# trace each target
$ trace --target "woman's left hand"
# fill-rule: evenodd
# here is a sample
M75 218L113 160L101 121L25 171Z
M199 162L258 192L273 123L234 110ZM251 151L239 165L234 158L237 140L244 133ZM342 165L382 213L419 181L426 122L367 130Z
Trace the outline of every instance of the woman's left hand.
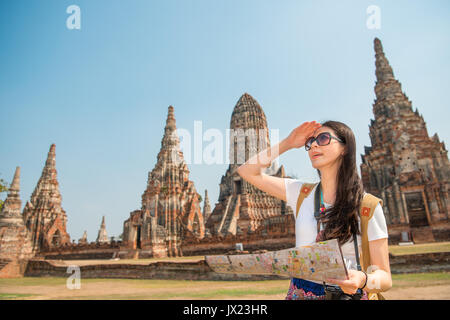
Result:
M360 271L349 269L348 272L348 280L328 279L327 278L327 282L332 283L337 285L341 288L344 293L349 294L355 294L358 288L362 287L363 286L366 279L365 278L365 274L361 271Z

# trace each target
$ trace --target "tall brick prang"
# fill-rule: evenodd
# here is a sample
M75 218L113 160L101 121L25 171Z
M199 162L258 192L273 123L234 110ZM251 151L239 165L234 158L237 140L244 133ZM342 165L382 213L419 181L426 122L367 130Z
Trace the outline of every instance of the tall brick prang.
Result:
M61 205L62 198L59 189L59 185L57 177L55 154L55 144L52 144L48 153L47 159L40 178L32 194L30 201L27 201L23 213L23 217L26 225L31 234L33 249L38 252L42 250L46 250L66 244L70 243L70 237L66 230L67 220L67 215Z
M96 241L98 243L109 243L110 241L108 237L106 229L105 216L104 217L103 215L101 224Z
M254 155L270 147L269 131L265 114L258 102L249 93L244 93L237 102L232 113L230 124L230 163L225 175L221 177L219 199L206 225L212 235L243 234L252 233L264 225L268 225L279 220L278 218L292 212L283 201L271 196L242 179L237 172L237 168ZM265 174L281 177L285 177L283 166L277 167L275 160L269 167L264 170Z
M373 112L375 119L371 121L369 128L372 147L365 147L365 153L362 157L361 172L364 186L367 191L383 199L385 216L387 221L391 242L400 241L401 232L411 235L414 242L425 242L450 239L449 222L450 200L448 196L450 169L448 154L444 143L440 141L437 134L430 138L427 132L426 123L417 110L413 111L411 102L403 92L399 81L395 79L393 71L386 57L380 39L374 39L376 74L376 82L375 89L376 99L373 105Z
M168 106L168 114L160 151L157 156L157 162L154 168L148 175L147 187L142 196L142 209L131 212L130 217L124 224L122 251L127 252L134 251L137 256L142 257L178 256L182 255L181 248L181 241L185 233L200 239L204 237L205 228L199 200L200 196L197 192L193 182L189 178L189 171L180 148L180 142L176 130L176 124L173 106Z
M82 236L78 241L78 244L86 244L88 243L87 238L87 231L85 230Z
M207 190L205 188L205 195L203 209L203 219L205 224L211 214L211 208L209 199Z
M8 192L8 194L0 213L0 260L8 260L8 261L31 258L34 254L32 248L30 235L25 225L21 214L20 185L20 167L17 167L15 171L14 177Z

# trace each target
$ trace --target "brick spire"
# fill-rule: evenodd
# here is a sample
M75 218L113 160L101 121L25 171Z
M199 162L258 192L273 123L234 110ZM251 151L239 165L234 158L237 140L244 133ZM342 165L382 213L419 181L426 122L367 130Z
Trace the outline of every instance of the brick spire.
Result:
M377 81L382 81L395 80L392 67L390 66L389 62L385 56L385 55L381 41L377 38L375 38L374 41L374 45L376 61L375 60L376 69L376 73Z
M19 193L20 191L20 167L16 167L16 168L13 180L9 189L7 197L3 205L2 209L0 213L0 225L6 225L10 224L20 226L24 225L23 220L21 213L21 202Z
M82 236L78 241L79 244L87 244L87 231L85 230Z
M35 206L38 204L39 200L45 198L55 204L60 205L61 203L61 196L59 188L59 184L57 179L56 160L55 148L56 148L55 144L52 144L48 153L46 161L40 178L35 189L32 194L30 202Z
M362 157L361 173L364 189L368 192L381 198L384 204L383 209L388 225L402 226L403 230L409 232L414 228L437 224L447 216L448 208L447 201L448 197L449 163L447 153L444 144L439 141L438 137L429 138L425 121L418 111L413 112L412 103L402 91L400 82L394 78L394 74L384 53L380 39L374 38L376 75L377 79L375 89L376 99L373 105L373 111L375 118L369 125L369 131L372 147L365 147L365 153ZM434 241L430 230L428 241Z
M205 195L203 207L203 219L205 224L211 214L211 208L209 199L207 190L205 188Z
M133 250L142 249L150 256L177 256L182 255L181 242L184 236L192 236L196 238L203 238L205 229L199 201L199 195L196 190L193 182L189 180L189 171L179 144L179 140L176 130L176 124L173 106L169 106L164 133L161 143L161 148L157 156L157 161L152 171L148 173L147 187L142 196L142 204L141 209L132 212L129 219L125 221L123 235L122 246Z
M265 114L259 103L249 94L246 91L239 99L233 110L230 122L230 142L229 159L232 169L236 168L246 161L252 156L256 154L270 146L269 132ZM269 171L275 171L276 167L270 167Z
M105 216L103 216L102 219L100 230L99 230L97 239L96 240L97 243L109 243L109 240L107 234L105 220Z
M206 223L206 227L213 236L218 235L226 236L228 234L234 235L251 233L263 226L264 224L269 225L272 218L278 223L285 218L279 216L285 215L288 209L282 206L281 201L271 196L242 179L236 171L239 166L247 160L270 146L269 133L266 117L261 105L246 91L239 99L233 109L230 124L230 146L229 155L230 165L221 179L219 196L218 201ZM263 170L265 174L273 176L284 177L284 169L278 166L275 160L271 165Z
M377 37L374 40L376 75L376 82L375 89L376 99L373 108L375 119L381 116L396 117L399 113L401 109L407 109L411 110L412 103L409 101L407 96L402 92L401 83L395 79L392 67L390 65L388 60L385 55L381 42Z
M47 248L59 246L70 241L70 237L66 230L67 220L67 214L61 206L62 199L57 178L55 147L56 148L55 144L51 144L42 173L29 201L26 204L23 213L24 222L31 233L34 250L41 250L44 245Z
M14 260L17 259L26 259L31 258L34 254L29 233L24 223L22 216L20 212L21 208L21 202L19 194L20 190L20 167L16 167L14 177L6 199L0 213L0 259Z
M184 162L184 158L179 145L180 143L179 138L176 131L176 122L174 114L174 108L170 105L168 108L168 113L166 121L166 125L164 129L164 134L161 143L161 149L157 157L158 162L161 162L166 164L170 163L171 164L180 165Z

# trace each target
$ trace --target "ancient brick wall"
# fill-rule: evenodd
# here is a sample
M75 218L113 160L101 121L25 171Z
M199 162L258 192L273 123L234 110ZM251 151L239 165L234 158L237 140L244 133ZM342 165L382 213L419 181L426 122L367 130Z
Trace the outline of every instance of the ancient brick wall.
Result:
M389 256L391 272L392 274L407 273L437 272L446 271L450 271L450 252L440 252L436 253L430 253L407 255L400 255L394 256L390 254Z
M56 248L52 248L46 251L41 251L38 256L47 259L75 260L92 259L110 259L117 256L120 249L121 242L113 241L109 243L97 243L93 242L88 244L66 244Z
M144 279L192 280L217 280L221 281L254 280L287 279L277 275L249 275L223 274L215 273L207 264L204 260L189 262L157 262L146 265L130 264L108 264L88 265L80 267L80 273L81 279L86 278L109 278ZM24 275L31 277L68 277L67 266L59 266L49 261L39 260L30 260Z

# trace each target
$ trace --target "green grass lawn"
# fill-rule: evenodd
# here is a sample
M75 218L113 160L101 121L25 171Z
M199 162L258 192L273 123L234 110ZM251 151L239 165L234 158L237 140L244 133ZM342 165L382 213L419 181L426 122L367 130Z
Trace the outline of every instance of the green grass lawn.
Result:
M389 246L389 252L394 255L398 255L419 254L423 253L442 252L450 252L450 242L441 242L439 243L416 244L405 246L393 245Z
M11 293L0 293L0 300L10 300L25 299L28 297L35 296L32 294L17 294Z

